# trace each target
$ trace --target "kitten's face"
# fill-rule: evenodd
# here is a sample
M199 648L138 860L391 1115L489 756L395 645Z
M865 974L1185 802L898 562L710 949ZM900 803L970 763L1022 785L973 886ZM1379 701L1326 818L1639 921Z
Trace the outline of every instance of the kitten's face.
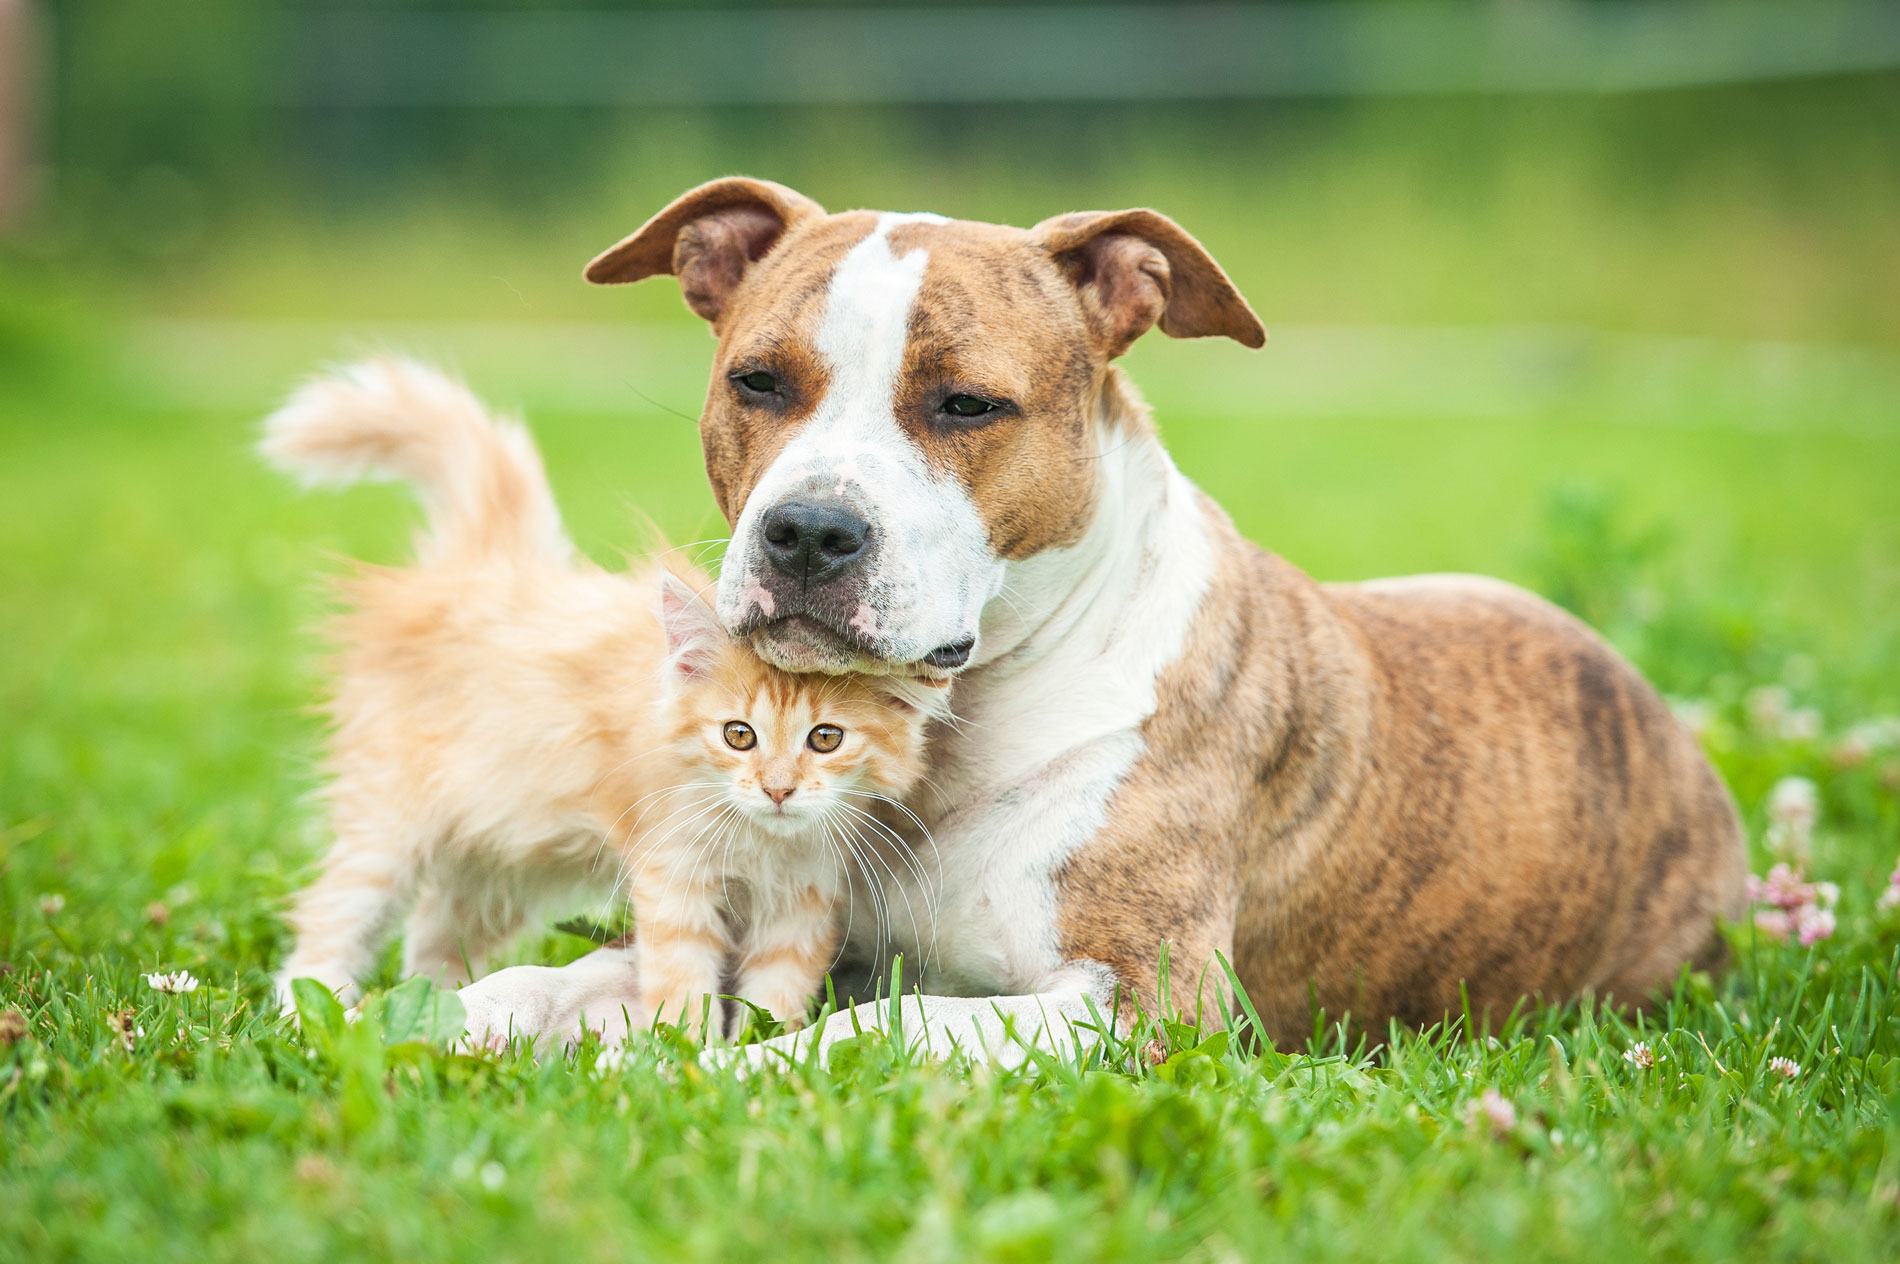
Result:
M873 795L897 798L909 790L923 771L925 727L944 700L941 686L876 677L795 676L766 665L749 650L732 642L702 599L683 589L664 592L663 609L672 656L667 703L675 751L720 798L714 806L731 806L748 824L781 836L818 834L827 822L848 828L873 806Z

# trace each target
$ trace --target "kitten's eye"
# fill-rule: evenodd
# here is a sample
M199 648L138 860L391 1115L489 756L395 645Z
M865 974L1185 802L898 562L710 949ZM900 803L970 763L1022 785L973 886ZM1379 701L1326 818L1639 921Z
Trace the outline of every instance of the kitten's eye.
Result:
M779 381L772 373L760 369L732 376L732 380L747 392L757 395L769 395L778 393Z
M968 394L959 394L948 397L940 406L940 411L962 420L981 418L999 411L1001 405L992 400Z
M750 725L740 721L730 721L724 725L723 734L726 744L733 749L742 751L752 749L756 744L756 734Z
M820 753L829 753L835 751L841 743L845 733L841 728L831 725L819 725L810 731L807 742L811 749Z

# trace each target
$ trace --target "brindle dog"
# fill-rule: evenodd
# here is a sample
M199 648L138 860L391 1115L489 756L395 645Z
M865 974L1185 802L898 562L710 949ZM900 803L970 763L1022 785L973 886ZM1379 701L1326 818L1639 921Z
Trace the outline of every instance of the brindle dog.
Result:
M1174 1008L1192 1008L1228 957L1275 1041L1303 1039L1315 1004L1367 1024L1430 1023L1468 1003L1484 1012L1590 992L1638 1003L1681 971L1721 960L1717 919L1742 913L1745 851L1732 801L1694 741L1639 675L1578 620L1507 584L1461 576L1324 586L1250 543L1173 467L1138 396L1111 362L1147 329L1262 345L1262 326L1218 265L1185 230L1153 211L1069 214L1025 230L914 215L830 214L782 185L729 178L689 192L588 268L604 284L672 273L719 338L701 428L710 480L734 531L718 591L721 621L773 663L795 671L882 671L955 678L959 722L934 735L931 788L888 820L913 856L890 856L883 907L931 911L889 926L928 995L912 1000L906 1030L917 1040L1008 1046L1006 1031L1059 1047L1118 996L1159 1005L1158 952L1168 946ZM631 968L613 948L564 970L506 970L464 990L473 1028L572 1033L630 1001ZM886 1006L837 1017L816 1035L821 1045L888 1018ZM877 911L866 898L852 920L868 949Z

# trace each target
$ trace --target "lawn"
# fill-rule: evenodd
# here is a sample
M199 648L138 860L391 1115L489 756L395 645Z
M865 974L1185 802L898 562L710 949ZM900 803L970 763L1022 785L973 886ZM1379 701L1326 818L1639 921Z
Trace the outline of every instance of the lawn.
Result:
M1773 195L1739 177L1636 205L1604 193L1590 162L1553 181L1507 178L1466 206L1435 203L1373 161L1332 176L1316 141L1255 190L1306 251L1272 249L1217 179L1181 215L1221 249L1275 333L1265 353L1152 339L1130 358L1180 461L1256 539L1325 579L1447 568L1494 572L1543 590L1599 624L1692 718L1743 807L1757 873L1803 842L1811 878L1839 885L1831 935L1807 899L1808 946L1750 921L1731 929L1737 966L1722 978L1690 977L1641 1020L1576 1005L1530 1010L1491 1030L1398 1031L1372 1049L1320 1023L1310 1046L1271 1050L1186 1029L1027 1075L908 1061L878 1045L832 1073L794 1067L741 1083L662 1038L625 1054L457 1056L397 1011L342 1033L291 1030L269 1011L266 979L286 945L276 914L319 843L306 802L321 736L314 619L337 554L398 560L415 516L390 488L305 496L266 472L248 451L256 420L296 377L327 358L391 342L446 360L532 420L577 539L602 560L637 541L644 514L681 542L718 536L691 423L711 346L659 281L632 295L582 292L575 265L628 224L607 217L506 232L464 216L233 238L217 264L109 285L76 263L0 273L0 621L0 1259L914 1259L1603 1258L1893 1260L1900 1252L1900 912L1878 906L1900 851L1900 586L1900 317L1891 303L1893 185L1864 181L1838 212L1808 204L1848 186L1795 164ZM911 173L902 201L1028 219L1072 200L1035 182L953 204L946 177ZM1609 271L1567 261L1531 296L1510 287L1510 258L1461 274L1489 232L1524 261L1586 234ZM554 931L519 946L520 960L559 960L587 946ZM1136 164L1127 201L1160 201L1172 174ZM144 976L183 969L202 982L184 995L155 990ZM1367 282L1326 289L1320 259Z

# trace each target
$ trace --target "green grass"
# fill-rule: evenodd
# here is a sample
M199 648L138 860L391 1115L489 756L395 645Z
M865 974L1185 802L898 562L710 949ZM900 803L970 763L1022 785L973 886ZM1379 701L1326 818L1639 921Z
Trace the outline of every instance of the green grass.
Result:
M781 155L727 131L659 119L613 204L515 218L468 207L245 222L161 260L57 224L0 273L0 1007L21 1013L30 1035L0 1049L0 1259L1175 1258L1891 1259L1900 1256L1900 916L1874 906L1900 851L1900 749L1845 767L1835 745L1857 720L1900 710L1900 307L1896 307L1891 81L1692 101L1660 129L1646 106L1410 104L1353 116L1248 114L1264 139L1237 163L1186 155L1195 117L1122 138L1093 176L987 159L981 134L936 163L903 158L900 129L848 156L852 119L836 115ZM1394 1033L1385 1049L1231 1047L1157 1068L1135 1051L1030 1077L906 1062L885 1049L829 1076L804 1067L739 1084L662 1040L601 1072L593 1048L572 1057L457 1057L426 1043L297 1036L267 1013L266 977L286 946L276 914L317 843L305 802L321 737L311 624L335 554L397 560L414 516L391 489L303 497L265 472L247 451L256 416L321 360L389 341L458 362L478 388L529 413L577 539L603 560L636 541L643 513L681 542L718 535L691 422L711 346L666 285L589 293L573 277L582 258L692 179L732 167L777 174L838 206L861 200L1027 220L1077 202L1161 204L1214 244L1275 331L1266 353L1150 339L1130 360L1181 463L1258 540L1325 579L1447 568L1499 573L1561 597L1605 628L1669 694L1713 708L1706 741L1759 841L1769 791L1785 775L1813 777L1823 805L1812 868L1842 887L1838 933L1809 950L1735 930L1736 970L1693 980L1643 1023L1574 1006L1529 1013L1495 1032ZM1819 738L1787 738L1749 720L1748 691L1772 683L1823 716ZM159 995L140 974L185 967L205 980L189 997ZM1502 1131L1466 1113L1488 1088L1510 1101L1518 1123ZM520 959L558 960L585 946L554 935L521 945ZM1640 1039L1663 1056L1647 1071L1622 1057ZM1071 144L1053 123L1022 152Z
M871 1059L835 1077L803 1069L741 1085L660 1044L599 1075L593 1057L468 1059L411 1047L316 1049L264 1013L266 973L284 946L274 912L310 852L303 795L319 737L307 625L329 553L399 557L411 513L392 490L300 497L248 456L251 413L72 396L14 408L0 481L4 603L0 673L8 730L0 762L0 1004L25 1013L32 1036L0 1054L0 1256L176 1258L620 1258L1258 1258L1281 1250L1366 1258L1486 1255L1891 1258L1900 1245L1900 1033L1895 1014L1900 920L1872 908L1900 842L1894 753L1842 770L1822 742L1789 742L1750 729L1740 700L1746 687L1785 675L1833 734L1893 701L1895 657L1868 629L1892 624L1893 525L1882 518L1895 437L1626 425L1614 420L1265 415L1263 421L1188 411L1198 380L1164 353L1143 367L1180 454L1255 534L1328 576L1440 565L1506 570L1592 608L1672 690L1716 701L1721 718L1709 740L1757 831L1768 787L1788 772L1816 776L1825 806L1815 871L1843 884L1840 933L1811 951L1736 935L1741 967L1722 981L1695 980L1644 1028L1575 1008L1535 1014L1489 1039L1400 1033L1386 1051L1231 1049L1166 1082L1142 1061L1023 1077ZM713 535L690 426L647 408L620 416L534 411L575 530L600 555L634 538L632 506L651 510L678 539ZM1509 1098L1520 1122L1504 1136L1465 1120L1469 1102L1489 1087ZM1623 486L1623 499L1572 490L1554 518L1541 509L1552 485L1589 473ZM140 971L191 968L206 986L183 999L151 992ZM1621 1056L1640 1037L1667 1052L1645 1073ZM523 958L578 952L578 940L525 944ZM125 1051L111 1023L125 1009L144 1033ZM1793 1082L1764 1070L1771 1055L1803 1065ZM1674 543L1643 547L1653 525Z

